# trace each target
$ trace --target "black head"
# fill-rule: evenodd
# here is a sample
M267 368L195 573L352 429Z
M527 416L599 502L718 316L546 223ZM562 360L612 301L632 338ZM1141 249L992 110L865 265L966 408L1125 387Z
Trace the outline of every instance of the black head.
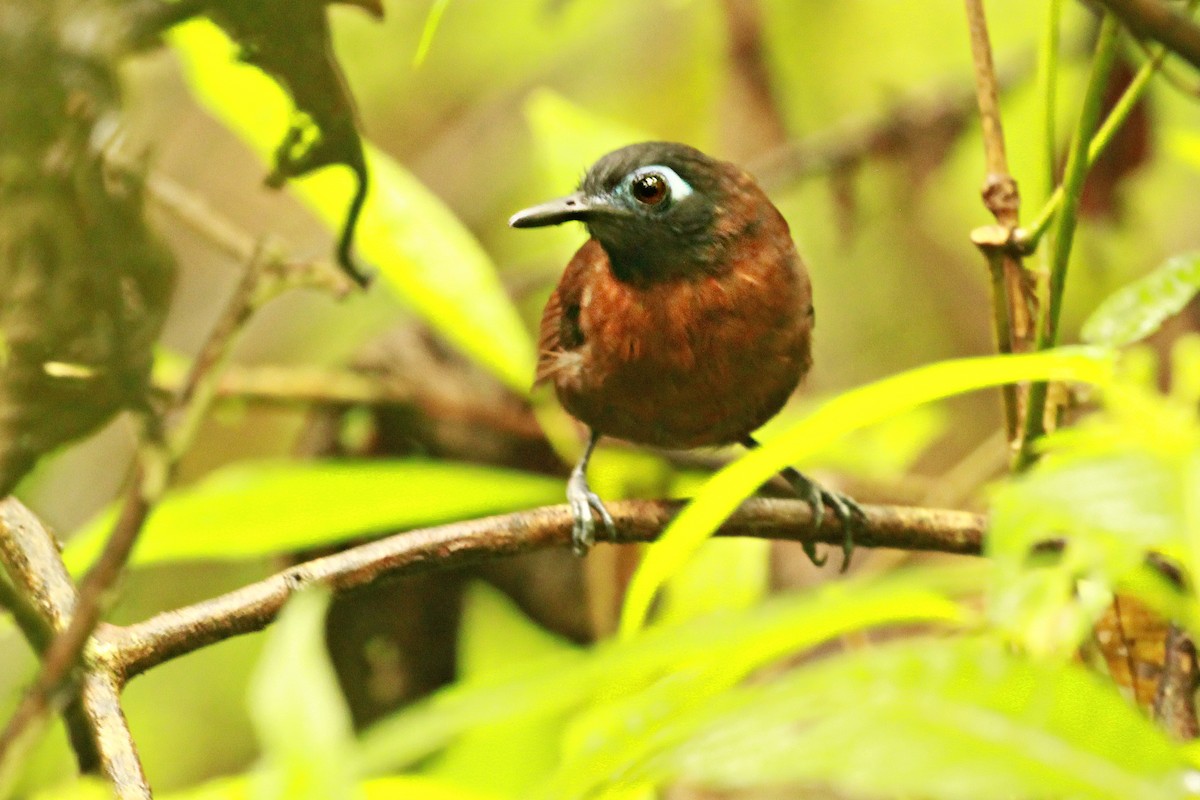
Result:
M714 159L686 145L667 142L646 142L621 148L601 158L588 171L576 193L516 213L508 223L514 227L538 227L576 220L584 222L592 236L605 248L617 276L625 280L651 280L700 271L711 271L722 247L718 232L718 217L728 209L727 196L738 188L734 178L741 173L729 164Z

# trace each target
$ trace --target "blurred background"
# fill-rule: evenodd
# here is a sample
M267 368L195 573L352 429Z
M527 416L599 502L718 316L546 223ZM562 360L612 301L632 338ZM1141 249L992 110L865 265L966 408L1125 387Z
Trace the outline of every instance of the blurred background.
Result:
M618 144L649 138L682 141L750 168L788 219L812 277L816 304L815 367L785 418L840 390L939 359L992 352L986 265L967 235L991 220L978 197L984 171L963 5L953 0L542 0L450 0L418 65L415 61L431 3L389 0L382 23L351 7L332 7L334 44L368 139L414 175L477 238L529 332L568 258L585 237L582 227L515 233L505 223L514 210L570 191L591 161ZM369 291L337 300L315 291L292 291L257 313L237 347L234 369L358 369L375 381L398 385L417 400L390 405L263 401L252 396L218 402L180 468L184 487L244 460L325 455L417 457L445 463L477 463L550 477L529 491L527 506L560 501L572 433L545 397L530 402L417 314L387 272ZM436 574L335 602L328 625L331 649L355 718L360 725L454 677L464 585L481 575L516 601L523 613L565 640L582 643L610 631L617 596L635 555L602 547L584 564L564 553L546 553L464 574ZM1158 80L1090 182L1065 305L1066 341L1101 297L1196 243L1200 201L1200 104ZM292 194L263 188L263 160L195 100L176 56L167 48L130 60L122 73L128 151L255 237L271 237L296 259L328 259L335 233ZM847 442L806 467L863 501L975 508L986 483L1006 467L998 395L986 393L923 411ZM246 684L262 641L256 634L223 643L154 670L129 685L126 708L152 783L162 791L239 770L255 759L256 747L245 708ZM123 416L95 435L44 460L16 493L66 539L113 500L125 480L135 441L133 424ZM1007 0L990 6L1010 163L1022 191L1023 221L1032 217L1047 196L1050 176L1042 174L1033 57L1044 9L1042 0ZM245 267L150 200L153 221L179 262L178 282L162 342L168 354L194 356ZM227 591L280 568L285 556L209 557L139 568L124 582L114 621L124 622ZM654 454L609 443L592 464L593 485L605 498L681 495L724 454ZM797 548L750 543L709 566L711 579L742 568L767 588L822 580ZM1059 130L1071 131L1097 23L1085 4L1066 3ZM0 697L14 701L33 664L9 629L0 648ZM41 775L71 772L62 737L50 736L37 757ZM856 570L887 570L904 555L860 552ZM441 520L509 509L512 498L456 515L452 496ZM1127 66L1114 75L1114 97L1131 74ZM553 445L542 435L538 420L561 433ZM1142 56L1132 44L1125 61L1136 65Z

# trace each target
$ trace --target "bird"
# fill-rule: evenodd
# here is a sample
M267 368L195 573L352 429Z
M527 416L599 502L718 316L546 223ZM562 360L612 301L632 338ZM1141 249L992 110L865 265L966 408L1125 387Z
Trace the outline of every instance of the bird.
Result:
M681 143L653 141L628 145L603 156L587 170L575 193L518 211L508 222L512 228L536 228L580 220L591 235L570 260L545 306L539 329L535 385L551 383L563 408L589 428L587 443L567 482L567 497L573 518L572 545L581 556L594 544L598 524L614 534L614 520L587 482L587 466L599 439L609 437L658 448L680 450L737 444L758 448L754 432L779 412L810 368L814 314L810 280L783 216L747 171ZM820 527L827 503L843 524L843 571L849 563L855 533L864 518L859 504L789 468L780 473L800 498L810 503L814 528ZM804 550L818 567L826 562L807 541Z

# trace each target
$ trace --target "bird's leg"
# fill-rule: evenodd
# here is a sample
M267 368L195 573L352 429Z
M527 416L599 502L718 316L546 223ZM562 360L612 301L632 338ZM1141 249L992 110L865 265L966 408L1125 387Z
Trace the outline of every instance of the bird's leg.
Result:
M588 486L586 472L591 455L600 437L597 431L591 429L588 442L582 455L572 471L567 486L567 497L573 518L572 541L574 552L580 556L584 556L595 541L596 520L595 515L599 515L602 524L610 536L615 534L615 523L600 499Z
M812 510L812 527L814 531L819 530L823 521L826 503L832 508L842 527L844 536L842 546L843 556L842 573L848 568L854 547L854 534L861 529L866 516L859 504L849 496L826 489L792 467L787 467L778 474L790 485L799 498L808 503ZM815 542L803 542L803 549L814 565L821 567L826 563L827 557L817 557ZM757 449L760 445L752 436L746 436L741 443L749 449Z

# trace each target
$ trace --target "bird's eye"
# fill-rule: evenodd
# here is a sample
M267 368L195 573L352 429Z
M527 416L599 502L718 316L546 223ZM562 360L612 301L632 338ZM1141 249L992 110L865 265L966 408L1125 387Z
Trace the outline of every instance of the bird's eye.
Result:
M670 193L667 180L660 174L651 172L639 176L634 179L631 186L631 191L634 198L645 205L654 206L663 202Z

